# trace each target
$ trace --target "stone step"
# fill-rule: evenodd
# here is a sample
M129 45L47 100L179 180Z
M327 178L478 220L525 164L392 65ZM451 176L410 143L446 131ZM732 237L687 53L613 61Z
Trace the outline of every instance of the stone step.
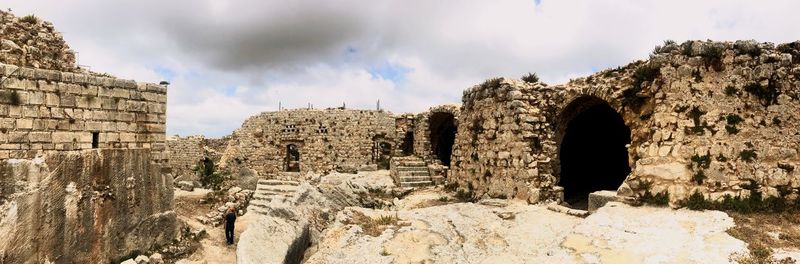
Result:
M295 192L293 191L289 191L271 190L260 190L253 195L281 195L289 197L294 195Z
M247 212L254 212L259 214L266 215L269 213L269 209L265 207L257 206L248 206L247 210L249 211Z
M292 181L276 180L272 179L268 180L263 179L259 179L258 182L259 185L287 185L298 186L300 183L296 181Z
M265 192L259 192L253 195L253 198L258 199L259 199L267 197L273 197L277 196L290 197L294 196L294 193L283 193Z
M431 177L429 176L408 176L404 177L402 175L399 179L401 183L406 182L414 182L427 181L431 181Z
M269 206L270 201L264 200L260 200L254 199L249 202L249 206L255 206L259 207L268 208Z
M398 171L398 173L397 175L401 177L410 176L430 176L430 172L426 171Z
M401 161L399 165L400 166L406 166L423 167L428 165L425 162L421 161Z
M398 171L428 171L428 168L426 167L417 167L403 166L399 166L395 168Z
M291 189L267 188L259 188L257 187L256 189L256 193L270 193L281 194L294 193L298 191L295 189Z
M256 191L263 190L285 191L290 191L292 192L297 191L298 187L293 185L274 185L258 184L260 185L256 185Z
M432 182L433 181L427 180L429 181L425 181L407 182L400 182L400 187L414 187L429 186L433 185Z

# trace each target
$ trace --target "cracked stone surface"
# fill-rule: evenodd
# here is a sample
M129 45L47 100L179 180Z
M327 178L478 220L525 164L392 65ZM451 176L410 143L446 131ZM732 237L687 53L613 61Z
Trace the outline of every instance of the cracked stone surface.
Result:
M384 211L359 208L348 208L338 214L336 223L324 232L315 254L308 258L306 263L593 263L664 263L676 261L683 263L725 263L733 252L746 252L746 244L724 232L734 224L732 218L721 212L713 211L702 212L661 208L641 207L635 208L614 202L584 219L550 211L541 206L512 202L504 207L467 203L460 203L417 209L394 211ZM387 229L377 237L366 235L360 225L344 224L354 210L372 217L395 215L400 219L397 226ZM505 220L500 217L509 214L515 216Z

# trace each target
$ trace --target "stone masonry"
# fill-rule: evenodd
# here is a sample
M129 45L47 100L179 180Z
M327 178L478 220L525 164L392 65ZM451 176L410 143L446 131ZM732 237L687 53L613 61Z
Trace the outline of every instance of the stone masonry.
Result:
M800 183L800 173L795 169L799 163L800 131L800 42L777 45L750 41L724 42L690 41L682 44L669 43L656 51L648 61L641 61L574 80L564 85L551 86L508 79L493 79L465 91L453 156L454 164L449 181L475 196L514 197L534 202L560 199L558 152L567 122L590 105L598 103L607 103L621 115L631 132L631 142L628 151L632 172L619 189L618 195L634 196L645 191L642 183L650 182L653 193L667 192L673 203L684 199L694 192L701 192L714 201L726 194L733 196L748 196L754 184L765 195L797 199Z
M202 136L196 136L180 137L176 136L167 138L166 142L169 159L169 166L176 181L194 181L198 180L196 175L196 168L203 160L206 156L204 148L205 144L205 138Z
M75 53L67 44L60 33L56 31L52 23L40 19L34 16L17 17L8 12L0 11L0 63L16 65L33 68L46 69L70 72L74 72L78 71L76 63Z
M74 54L50 24L32 16L17 18L8 13L0 12L0 142L0 249L0 263L99 263L118 262L129 255L160 247L174 238L177 226L172 199L172 178L167 175L165 145L166 105L166 86L119 79L78 69L75 64Z
M289 145L295 146L299 152L299 170L303 173L310 171L321 172L328 172L338 169L354 170L363 165L375 164L378 160L378 146L381 142L390 144L392 152L396 152L396 119L390 112L367 110L331 109L324 110L311 109L298 109L275 112L266 112L248 119L242 126L234 132L220 163L230 165L235 163L242 164L255 170L261 175L269 175L287 170L287 150Z
M145 148L155 151L154 161L162 161L167 158L162 154L165 147L166 97L166 88L159 85L74 73L26 68L21 68L11 65L0 64L0 73L3 77L0 92L0 160L11 158L29 158L52 151L64 151L97 148Z

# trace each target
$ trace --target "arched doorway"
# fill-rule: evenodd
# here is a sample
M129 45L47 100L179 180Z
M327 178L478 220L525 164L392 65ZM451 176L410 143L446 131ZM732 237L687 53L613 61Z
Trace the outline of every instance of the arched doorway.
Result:
M594 97L587 96L576 99L564 108L559 119L559 130L556 138L560 140L559 149L559 168L560 172L559 185L564 188L564 201L574 208L586 209L588 205L588 194L595 191L604 190L617 190L631 171L628 160L627 144L631 143L631 131L625 124L623 118L604 100Z
M285 170L288 172L300 172L300 155L299 148L294 144L288 144L286 147Z
M414 141L414 135L413 131L409 130L410 131L406 131L401 144L400 147L403 156L408 156L413 154L414 146L413 147Z
M451 113L443 112L437 112L430 115L429 119L430 139L433 154L441 161L443 165L450 166L452 152L456 134L455 116Z

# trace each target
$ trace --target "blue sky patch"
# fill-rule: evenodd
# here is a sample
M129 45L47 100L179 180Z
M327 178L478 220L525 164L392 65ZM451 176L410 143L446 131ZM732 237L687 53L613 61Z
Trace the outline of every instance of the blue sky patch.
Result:
M176 72L172 70L162 66L156 66L152 68L163 80L170 81L174 80L175 76L176 76Z
M387 62L380 65L368 68L368 72L375 78L379 78L392 81L396 84L402 83L406 78L407 74L411 72L413 69L398 64L394 64Z

